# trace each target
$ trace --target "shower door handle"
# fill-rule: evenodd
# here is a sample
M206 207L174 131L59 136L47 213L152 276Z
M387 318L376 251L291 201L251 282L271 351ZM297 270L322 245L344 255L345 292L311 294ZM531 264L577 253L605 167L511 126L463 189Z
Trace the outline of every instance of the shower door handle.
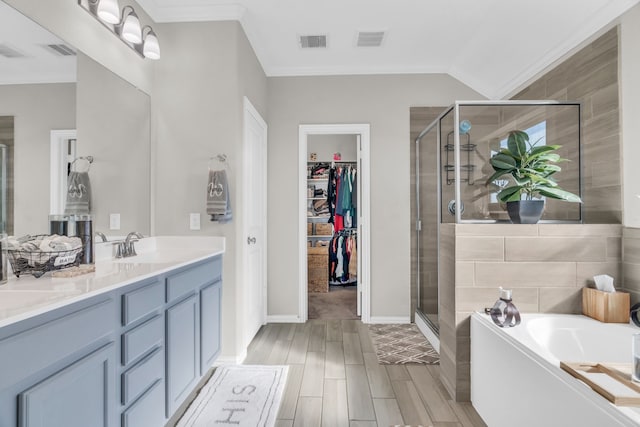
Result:
M254 237L248 236L247 239L247 244L256 244L256 237Z

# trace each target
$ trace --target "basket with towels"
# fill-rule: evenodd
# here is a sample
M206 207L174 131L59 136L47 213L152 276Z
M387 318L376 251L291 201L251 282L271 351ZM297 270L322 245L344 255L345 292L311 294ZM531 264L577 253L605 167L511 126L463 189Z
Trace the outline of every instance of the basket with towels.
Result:
M83 246L80 238L55 235L40 235L32 236L29 235L18 238L9 238L7 242L7 254L13 271L17 278L22 273L31 274L36 278L40 277L48 271L52 271L79 265L83 251Z

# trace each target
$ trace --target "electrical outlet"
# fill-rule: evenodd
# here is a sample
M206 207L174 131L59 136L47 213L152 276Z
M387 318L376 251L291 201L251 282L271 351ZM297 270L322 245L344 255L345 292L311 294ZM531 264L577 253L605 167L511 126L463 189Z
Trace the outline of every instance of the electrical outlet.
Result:
M110 230L120 230L120 214L118 213L113 213L109 215L110 223Z
M201 226L200 225L200 213L190 213L190 230L200 230Z

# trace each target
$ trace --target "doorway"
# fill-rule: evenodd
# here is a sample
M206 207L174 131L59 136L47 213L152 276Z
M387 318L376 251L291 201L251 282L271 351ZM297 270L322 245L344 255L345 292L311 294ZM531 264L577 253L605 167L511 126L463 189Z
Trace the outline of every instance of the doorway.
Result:
M309 286L315 281L325 287L325 296L335 296L357 319L358 315L365 324L370 320L369 265L370 254L369 241L370 190L369 179L369 124L348 125L300 125L299 130L299 317L303 323L309 318L310 311L309 296L317 296ZM333 214L323 205L330 178L329 169L334 173L355 172L357 189L353 196L357 201L357 209L351 210L346 222L342 217L336 226L329 218ZM348 267L345 263L348 248L357 251L357 262ZM328 251L333 246L332 260ZM338 255L342 265L338 266ZM356 256L352 251L348 256Z

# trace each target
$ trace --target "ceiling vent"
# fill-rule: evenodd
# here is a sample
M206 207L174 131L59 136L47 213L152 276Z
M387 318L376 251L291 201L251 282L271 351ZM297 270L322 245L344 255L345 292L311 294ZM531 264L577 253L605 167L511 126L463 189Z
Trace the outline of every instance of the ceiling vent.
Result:
M22 58L27 56L23 54L23 53L10 46L9 45L0 43L0 56L8 58Z
M64 44L47 44L43 46L44 48L55 55L60 56L76 56L76 51L70 47Z
M300 47L304 49L311 48L327 48L327 35L304 35L299 37L299 41Z
M382 43L385 35L385 31L363 31L359 32L358 31L357 44L358 47L379 47Z

